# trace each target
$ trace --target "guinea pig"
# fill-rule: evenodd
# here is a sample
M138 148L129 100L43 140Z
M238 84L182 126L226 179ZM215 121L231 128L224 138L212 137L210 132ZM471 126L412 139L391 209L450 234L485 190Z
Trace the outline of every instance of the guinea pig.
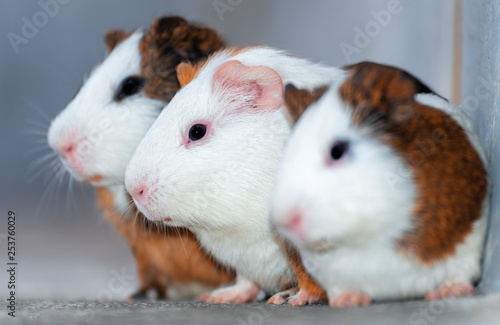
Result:
M190 298L205 291L204 287L214 288L234 280L234 274L219 264L201 248L195 236L189 230L152 225L136 210L124 187L125 168L139 142L164 107L171 99L179 87L175 67L183 61L194 62L223 47L224 42L214 30L189 23L181 17L170 16L155 20L149 30L130 33L114 29L105 34L105 43L110 55L95 69L74 98L52 123L48 133L48 142L53 149L60 154L63 164L75 178L97 187L99 205L104 211L104 216L127 241L135 257L140 287L130 298L144 298L150 290L156 291L157 298L167 299L167 288L179 285L188 291L186 296L180 291L180 298ZM198 293L189 291L191 284L201 285Z
M300 116L287 143L276 179L271 201L271 219L280 233L297 247L307 270L327 292L330 305L336 307L369 305L372 300L399 299L424 297L431 300L468 295L474 292L473 284L480 276L480 266L488 214L489 184L486 155L470 122L457 106L434 94L414 94L422 90L412 76L393 67L372 63L365 63L348 67L346 79L312 91L288 85L285 92L285 102L292 115Z
M344 72L339 69L325 66L292 56L274 48L251 47L240 49L232 48L218 51L207 60L194 65L184 63L178 67L178 76L182 87L153 125L139 145L126 170L126 187L140 211L150 220L162 220L169 226L187 227L195 233L203 246L223 264L236 270L237 278L234 286L216 290L204 296L203 301L226 303L239 303L255 301L266 295L290 288L296 281L279 238L274 233L269 220L269 198L275 172L291 127L291 121L284 108L283 97L283 83L294 82L311 89L343 76Z

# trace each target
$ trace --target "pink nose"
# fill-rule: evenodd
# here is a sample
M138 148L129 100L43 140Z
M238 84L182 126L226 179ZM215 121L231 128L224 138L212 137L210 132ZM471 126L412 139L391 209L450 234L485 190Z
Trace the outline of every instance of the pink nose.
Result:
M291 218L287 219L284 223L283 226L288 230L295 233L300 233L301 230L303 217L301 213L297 210L293 210L291 214Z
M68 144L65 144L60 147L60 151L61 155L67 158L73 155L76 150L76 145L72 143Z
M147 199L148 193L147 187L143 184L139 184L135 189L133 189L131 194L135 199L139 201L143 201Z

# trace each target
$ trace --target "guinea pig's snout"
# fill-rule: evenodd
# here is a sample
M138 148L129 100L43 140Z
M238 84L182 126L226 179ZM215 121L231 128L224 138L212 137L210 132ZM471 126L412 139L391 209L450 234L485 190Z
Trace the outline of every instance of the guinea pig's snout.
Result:
M66 144L60 145L59 150L58 150L61 155L66 158L67 158L72 155L76 152L76 144L72 143L68 143L70 144Z
M67 160L75 160L75 159L81 148L80 147L80 142L76 140L76 136L67 136L62 138L57 142L57 144L56 149L59 154Z
M68 161L74 163L80 161L81 152L80 143L74 136L67 136L62 138L57 142L56 149L57 153Z
M135 199L139 201L143 201L147 200L148 194L148 189L145 184L139 183L139 185L134 187L131 191L130 193Z
M293 208L287 213L281 216L277 221L277 225L289 232L299 235L302 233L303 215L301 211L297 208Z
M129 193L138 207L147 217L152 217L150 212L155 201L156 185L159 182L150 182L147 177L143 177L139 179L134 181L126 181L126 188Z

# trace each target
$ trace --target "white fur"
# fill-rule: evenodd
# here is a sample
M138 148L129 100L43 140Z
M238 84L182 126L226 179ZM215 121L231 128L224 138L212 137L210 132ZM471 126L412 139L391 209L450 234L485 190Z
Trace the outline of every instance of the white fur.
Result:
M411 216L415 201L416 190L411 177L402 178L395 187L385 176L407 169L402 161L391 147L372 138L361 128L353 126L351 109L343 104L338 93L338 85L333 85L325 95L307 109L297 124L288 142L278 174L272 202L272 217L280 232L295 243L299 249L306 269L327 291L329 298L348 292L361 292L375 299L419 297L427 292L447 283L472 283L480 276L480 263L488 210L488 198L485 199L482 217L474 225L474 230L458 248L454 256L432 266L424 266L398 252L395 241L411 228ZM349 153L336 165L330 166L325 165L332 144L338 140L350 141ZM418 100L422 103L447 111L454 106L434 95L419 95ZM285 227L291 215L298 211L303 215L302 231L290 231ZM484 152L475 140L471 140L474 146L484 160ZM473 132L467 129L471 139L477 139Z
M77 152L76 159L70 162L63 159L65 165L77 179L91 182L91 178L98 175L102 176L102 181L91 183L95 186L106 186L115 196L115 207L123 212L127 210L129 205L125 195L124 180L126 166L139 142L159 114L166 102L151 99L140 93L127 98L120 102L113 101L113 97L121 82L129 76L138 74L141 70L140 62L141 56L138 46L143 33L136 32L119 44L99 66L95 68L76 96L51 124L48 135L48 142L55 151L61 151L61 146L71 142L77 145Z
M212 91L212 78L217 68L227 61L236 60L248 66L266 66L276 71L281 77L284 84L291 82L305 88L313 88L330 82L343 76L343 72L288 55L278 50L267 48L253 48L232 56L230 51L223 51L212 57L196 78L182 89L178 93L159 117L139 146L127 169L126 184L129 192L139 184L145 184L151 193L151 199L145 204L135 203L149 219L158 220L168 216L174 221L168 224L188 227L197 234L201 244L220 261L235 268L240 277L250 279L269 292L280 291L280 279L292 276L285 257L274 237L269 221L268 202L274 176L285 141L290 131L290 124L282 106L277 110L265 112L233 112L231 107L226 107ZM199 122L210 122L214 132L202 143L187 147L182 144L191 126Z

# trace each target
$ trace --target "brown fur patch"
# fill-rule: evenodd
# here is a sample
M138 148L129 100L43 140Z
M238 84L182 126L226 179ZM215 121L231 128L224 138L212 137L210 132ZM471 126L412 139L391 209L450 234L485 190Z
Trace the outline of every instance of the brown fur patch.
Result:
M219 264L200 246L195 235L186 229L166 227L156 223L149 222L142 214L138 213L135 207L125 217L113 209L113 195L104 188L98 188L98 204L104 211L104 218L112 224L116 231L124 237L134 254L137 266L140 285L139 292L146 292L154 289L160 297L166 297L167 282L172 283L188 284L192 282L196 282L215 287L234 281L235 274Z
M105 33L104 40L108 53L112 52L115 47L121 42L132 34L131 32L126 32L120 29L115 29L117 30L110 30Z
M286 108L292 119L295 123L303 113L312 103L317 101L324 93L329 87L327 86L319 87L312 91L300 89L296 88L293 84L288 84L285 88L285 92L284 99Z
M417 191L416 204L413 213L413 229L397 241L402 252L412 254L422 263L429 265L453 255L458 244L462 243L472 231L474 222L481 217L483 201L487 192L487 172L482 162L463 129L448 115L440 110L418 104L413 98L418 89L414 80L401 74L401 70L371 63L348 67L351 75L340 89L340 94L347 105L353 108L354 122L361 127L365 127L382 141L393 147L404 160L411 171Z
M285 246L285 251L288 261L294 272L298 286L297 286L299 290L307 291L309 295L317 297L315 302L327 302L327 296L325 290L323 290L309 274L305 268L299 253L295 247L289 242L285 240L284 248ZM285 286L284 289L288 289Z
M140 51L142 55L141 64L143 68L141 75L145 80L143 91L149 97L166 101L170 101L180 87L177 77L176 68L182 61L196 62L206 58L215 51L223 47L225 43L214 30L189 23L181 17L163 17L154 21L150 29L140 41Z

